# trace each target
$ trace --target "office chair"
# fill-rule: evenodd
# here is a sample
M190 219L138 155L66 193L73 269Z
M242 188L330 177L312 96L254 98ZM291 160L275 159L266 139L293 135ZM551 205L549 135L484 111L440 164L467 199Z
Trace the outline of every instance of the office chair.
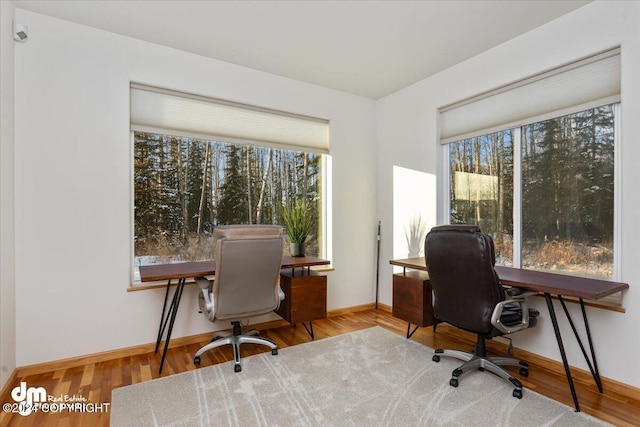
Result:
M476 369L487 370L509 381L514 386L513 397L522 398L522 383L498 365L506 365L519 366L520 375L528 377L528 363L506 357L487 357L485 340L525 329L536 324L538 311L527 307L524 301L526 297L535 294L514 288L507 290L503 288L494 269L495 259L495 251L492 238L481 232L479 227L471 225L446 225L432 228L425 238L425 257L431 285L434 293L434 313L435 317L456 327L477 334L477 341L473 353L451 350L436 349L432 358L433 362L439 362L441 356L451 356L467 362L452 371L451 386L457 387L459 377L466 372Z
M215 277L212 282L203 277L195 278L201 290L199 297L199 310L211 321L230 320L234 330L229 335L214 335L213 341L199 349L194 358L194 364L199 365L201 355L210 349L228 344L233 345L234 359L234 371L239 373L242 369L240 362L240 345L244 343L264 344L270 347L273 355L278 355L277 345L273 341L259 336L258 332L253 329L242 334L241 321L256 316L269 313L278 308L284 294L280 289L278 282L283 253L283 229L278 226L250 225L246 226L222 226L214 228L214 238L216 242L216 268Z

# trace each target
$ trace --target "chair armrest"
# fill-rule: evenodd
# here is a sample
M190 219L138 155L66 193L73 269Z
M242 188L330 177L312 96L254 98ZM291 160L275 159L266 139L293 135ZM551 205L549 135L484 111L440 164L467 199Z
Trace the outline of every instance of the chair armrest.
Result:
M515 332L525 329L529 327L529 309L525 301L527 297L538 294L536 292L532 292L517 288L509 288L506 292L511 298L498 303L495 307L491 318L491 322L494 327L505 334L509 334ZM507 326L501 322L501 318L506 306L512 304L517 304L521 312L521 320L517 325Z
M279 284L277 287L277 305L275 310L277 310L280 306L281 301L285 299L286 296L284 292L281 288Z
M210 321L215 321L215 307L213 293L210 289L211 287L211 282L205 277L197 277L195 279L199 286L201 290L203 297L204 301L204 305L201 309L203 313Z

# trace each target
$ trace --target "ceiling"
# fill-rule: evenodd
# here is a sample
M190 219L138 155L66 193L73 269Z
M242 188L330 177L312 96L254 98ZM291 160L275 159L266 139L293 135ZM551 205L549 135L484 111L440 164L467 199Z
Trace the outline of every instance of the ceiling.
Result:
M290 78L374 99L380 98L441 71L546 23L584 5L590 1L514 1L292 1L59 1L51 0L43 1L13 0L16 7L236 64Z

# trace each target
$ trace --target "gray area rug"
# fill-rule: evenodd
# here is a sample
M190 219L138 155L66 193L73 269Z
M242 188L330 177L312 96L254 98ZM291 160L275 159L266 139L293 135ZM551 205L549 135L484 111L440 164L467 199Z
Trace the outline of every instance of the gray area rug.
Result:
M506 381L486 372L471 372L461 377L458 389L449 386L450 373L463 362L444 357L439 364L431 361L432 349L378 327L282 349L276 357L268 352L242 359L242 373L233 373L232 361L113 390L111 420L111 426L397 426L600 426L606 423L526 389L522 401L511 396L512 388Z

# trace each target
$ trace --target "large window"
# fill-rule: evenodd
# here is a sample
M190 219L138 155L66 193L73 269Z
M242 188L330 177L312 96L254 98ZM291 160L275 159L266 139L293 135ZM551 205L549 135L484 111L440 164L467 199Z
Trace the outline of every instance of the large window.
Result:
M503 265L582 276L618 280L619 270L616 243L619 232L616 218L620 203L615 196L620 183L616 181L616 148L619 143L619 117L621 85L621 58L619 49L615 48L576 60L440 108L440 144L446 144L447 201L443 213L451 223L477 224L495 239L497 255L496 263Z
M213 229L216 225L231 224L280 224L281 207L295 200L303 200L313 213L313 231L306 241L306 254L313 256L321 255L321 201L322 155L298 151L142 132L134 132L134 275L137 279L137 266L146 264L205 260L214 257Z
M450 223L476 224L495 238L498 264L591 277L611 279L614 273L614 160L616 111L619 104L610 104L505 130L450 143L448 149L449 155Z
M329 143L329 121L325 119L156 87L131 82L130 87L130 120L133 143L133 282L139 281L139 265L206 260L215 257L212 233L215 226L235 224L280 224L283 208L295 204L304 206L310 213L312 229L305 243L305 253L311 256L326 256L325 240L327 177L323 170L330 170Z

